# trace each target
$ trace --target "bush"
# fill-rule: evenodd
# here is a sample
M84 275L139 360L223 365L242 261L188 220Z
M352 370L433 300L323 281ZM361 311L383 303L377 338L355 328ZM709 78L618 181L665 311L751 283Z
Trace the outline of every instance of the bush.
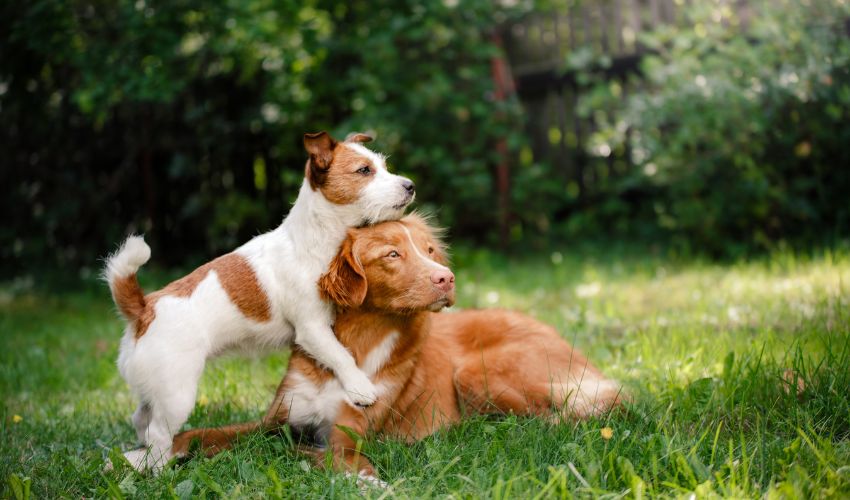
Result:
M689 2L684 23L641 35L642 44L652 51L624 101L618 81L596 85L593 70L611 61L584 48L570 53L564 71L576 71L583 96L577 114L597 124L588 152L575 155L605 170L612 166L627 174L589 176L586 197L553 166L532 158L523 127L536 116L524 116L517 99L495 100L490 64L503 53L490 36L500 27L534 9L575 9L581 2L496 2L480 0L346 2L258 0L209 4L198 0L116 2L42 0L4 2L0 14L0 183L8 188L1 202L8 221L0 228L0 265L6 272L43 263L92 266L128 232L145 232L160 264L184 264L220 253L277 224L298 192L305 157L300 137L307 130L331 129L340 135L355 129L377 131L376 148L391 154L390 165L417 181L420 203L436 211L455 239L492 243L498 239L499 209L494 170L504 159L497 144L506 143L511 166L511 238L525 247L558 234L603 236L622 234L673 238L681 247L718 254L733 254L780 240L808 239L850 231L850 170L848 7L836 2L745 2L753 11L745 30L727 2ZM598 154L604 150L618 157L609 165Z
M304 132L328 128L341 135L353 130L377 131L377 149L391 153L391 165L418 181L420 200L440 209L440 221L461 233L486 238L493 223L491 170L496 159L494 143L507 136L517 136L521 127L516 102L494 102L489 64L498 51L489 38L494 27L519 9L498 9L485 0L458 2L379 1L366 3L253 0L209 4L195 0L118 2L6 1L0 9L0 156L5 163L0 180L10 191L2 200L4 213L13 215L0 231L0 256L9 269L39 262L93 265L127 233L145 231L161 264L184 263L220 253L279 223L300 187L305 157L300 139Z
M617 187L620 192L637 189L651 194L642 200L651 218L642 220L673 237L680 246L711 254L734 255L749 249L769 247L779 240L824 240L824 235L850 234L850 205L846 201L850 186L850 43L847 30L847 7L832 2L746 2L753 9L747 27L726 2L698 2L685 11L688 19L679 27L666 27L641 38L652 54L642 64L643 79L635 84L636 89L611 119L603 119L594 143L609 143L628 152L633 171ZM587 98L599 99L599 91Z

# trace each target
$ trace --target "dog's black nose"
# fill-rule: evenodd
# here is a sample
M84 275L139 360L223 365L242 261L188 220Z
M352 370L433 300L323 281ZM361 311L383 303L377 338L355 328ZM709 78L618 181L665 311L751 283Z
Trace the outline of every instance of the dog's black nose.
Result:
M412 180L406 179L402 182L402 186L409 192L407 193L413 194L415 191L415 185Z

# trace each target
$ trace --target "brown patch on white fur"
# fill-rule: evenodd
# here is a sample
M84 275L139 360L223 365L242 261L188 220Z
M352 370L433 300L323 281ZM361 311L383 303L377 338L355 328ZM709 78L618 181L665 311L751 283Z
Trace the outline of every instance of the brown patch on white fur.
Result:
M364 134L349 135L345 142L340 143L325 132L314 134L304 134L304 144L310 156L305 169L305 175L313 190L320 190L326 199L333 203L342 205L354 203L359 197L361 190L374 178L376 167L370 159L345 144L366 142L372 138ZM371 173L365 175L357 171L363 167L370 167Z
M155 303L164 296L187 297L191 295L199 284L211 271L215 271L219 282L232 302L246 318L259 322L265 322L271 319L271 310L268 298L260 285L256 275L249 262L241 255L229 253L201 266L191 273L175 281L158 291L142 296L135 274L116 280L113 286L113 293L115 301L124 316L133 321L136 339L143 336L155 318Z
M360 197L360 192L373 178L376 169L371 160L344 144L338 146L334 149L333 160L326 175L324 184L320 186L320 190L328 201L338 204L348 204L353 203ZM357 171L364 167L369 167L371 172L365 176Z

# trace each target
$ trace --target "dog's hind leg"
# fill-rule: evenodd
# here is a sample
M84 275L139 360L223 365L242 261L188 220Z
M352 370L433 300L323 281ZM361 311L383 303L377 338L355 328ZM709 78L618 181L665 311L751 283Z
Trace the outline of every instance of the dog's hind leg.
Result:
M205 359L199 356L193 358L187 357L181 358L180 362L169 365L161 364L158 371L149 374L150 378L147 382L150 389L144 396L148 403L150 416L147 427L143 431L143 440L144 448L125 453L125 457L138 470L152 469L155 473L172 458L172 445L173 439L188 418L195 404L198 383Z
M476 413L498 413L541 416L555 422L583 419L604 414L620 402L620 386L615 381L599 376L594 372L587 371L582 379L576 379L575 374L567 373L528 370L523 375L507 374L498 369L486 370L483 364L472 362L460 367L455 374L455 385L459 401L464 409Z
M261 421L227 425L219 427L194 429L180 433L173 438L172 456L187 456L189 452L193 442L197 442L201 451L209 457L231 448L236 440L245 435L257 431L267 432L278 430L288 422L291 399L287 400L287 391L291 390L295 374L300 372L299 367L305 364L304 356L296 352L291 359L286 376L281 380L273 400Z
M197 441L200 449L205 456L211 457L225 450L230 449L236 440L245 435L249 434L262 428L262 422L248 422L250 423L232 424L214 428L201 428L182 432L173 438L172 456L182 457L187 456L192 446L193 441Z
M152 414L150 405L146 402L142 401L138 406L132 417L132 421L138 437L139 441L145 442L145 432L151 422Z
M226 425L214 428L204 428L194 429L182 432L173 438L172 456L184 457L188 455L193 442L197 442L202 453L209 457L231 448L236 440L245 435L258 431L268 432L278 429L287 423L289 412L289 405L286 401L286 392L288 388L289 374L280 383L274 398L262 421ZM297 353L290 362L290 370L288 374L298 371L291 366L297 364Z
M179 391L167 398L152 401L152 417L150 423L144 433L145 448L125 453L125 457L138 470L152 469L155 473L164 466L173 456L172 449L173 437L186 421L194 405L195 399L195 391L193 387L191 391L187 390Z
M546 415L551 412L551 403L550 392L534 380L525 380L521 377L511 377L501 374L499 370L486 370L483 364L473 363L468 363L457 370L454 377L454 382L459 403L463 411L482 414L489 414Z

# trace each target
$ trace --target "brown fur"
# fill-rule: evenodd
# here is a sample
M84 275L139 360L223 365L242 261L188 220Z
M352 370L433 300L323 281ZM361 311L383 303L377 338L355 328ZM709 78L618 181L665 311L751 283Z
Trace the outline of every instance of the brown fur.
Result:
M368 142L372 138L365 134L355 133L349 135L345 142L340 143L325 132L321 132L314 134L304 134L304 144L309 154L309 159L305 168L305 175L314 191L319 189L327 200L336 204L351 204L358 199L360 191L371 181L375 171L375 167L369 159L346 145L348 143ZM356 171L367 165L373 172L368 175L364 175Z
M345 138L344 142L349 143L362 143L371 142L373 139L373 137L367 134L358 132L351 132Z
M259 429L261 425L260 421L251 423L226 425L218 428L199 429L193 433L185 432L175 436L173 443L173 450L181 450L183 451L175 456L184 456L189 450L191 446L192 440L197 439L203 443L202 451L208 456L212 456L231 447L233 441L240 436Z
M145 312L146 304L144 294L138 282L137 275L134 273L126 277L114 279L111 285L111 289L114 301L125 318L132 319L138 318Z
M338 143L326 132L322 132L310 134L312 133L305 134L303 140L304 146L308 153L309 157L305 170L305 175L314 191L324 184L333 159L333 152Z
M361 305L365 299L367 291L367 282L364 270L353 254L353 244L351 238L347 238L342 245L338 255L332 262L327 273L320 277L318 284L322 298L335 303L343 307L356 307Z
M399 331L398 339L390 358L373 379L387 388L375 405L362 410L343 403L328 440L335 468L375 475L374 467L358 453L356 444L343 429L347 427L362 435L371 431L415 441L459 420L468 413L508 413L542 416L551 420L584 418L603 413L619 402L619 391L611 384L598 394L584 394L578 386L608 379L550 327L520 313L496 310L439 314L426 311L444 298L451 304L453 297L441 297L421 285L424 276L419 259L405 258L411 254L410 245L399 226L404 225L410 230L421 252L442 247L422 219L407 219L352 231L349 236L354 257L362 266L369 285L362 306L339 311L334 329L342 344L349 348L359 363L387 336ZM290 374L297 373L319 385L334 376L297 349L291 359L289 368L261 425L248 424L230 431L230 440L256 428L277 429L289 419L285 395L296 381ZM175 453L185 453L191 439L199 438L204 449L217 451L228 446L228 427L213 431L202 429L184 432L175 439ZM395 248L403 255L399 259L385 259L387 248ZM340 253L339 259L347 262L349 258ZM345 274L338 277L345 285Z
M421 264L402 227L407 227L420 253L427 255L440 264L446 265L447 259L444 246L437 237L437 231L429 227L423 218L415 214L410 214L401 221L385 222L380 226L389 230L376 231L372 228L352 229L342 251L332 262L328 272L320 281L320 290L329 297L340 296L345 298L337 303L348 307L361 306L368 309L391 310L401 312L414 312L410 305L411 296L421 300L432 300L434 304L440 299L442 292L432 287L429 268ZM394 250L400 254L398 258L388 260L387 255ZM333 288L327 289L322 287L333 283ZM367 292L360 299L364 286ZM352 296L360 300L352 303ZM358 277L365 276L365 283Z
M354 203L359 197L360 192L372 179L376 168L369 159L347 146L341 145L334 149L333 160L325 178L325 182L320 187L322 193L328 201L341 205ZM367 176L356 171L366 166L373 172Z
M115 301L122 313L134 323L135 335L137 339L143 336L155 318L155 305L159 299L166 296L189 297L201 281L212 271L216 272L219 282L231 300L244 316L258 322L270 321L271 311L269 300L262 288L253 269L247 259L235 253L229 253L201 266L189 274L169 284L162 289L142 297L135 274L116 280L113 289Z

